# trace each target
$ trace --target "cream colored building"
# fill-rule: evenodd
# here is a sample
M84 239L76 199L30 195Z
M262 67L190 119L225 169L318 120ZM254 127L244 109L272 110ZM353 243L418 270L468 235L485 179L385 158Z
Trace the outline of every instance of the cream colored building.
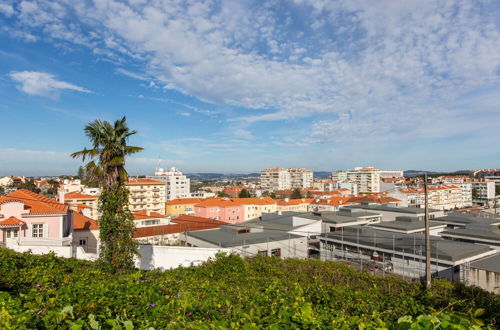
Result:
M353 181L357 184L359 193L376 193L380 192L380 170L372 167L357 167L352 170L348 170L346 175L348 181Z
M126 185L127 189L130 191L129 198L129 207L132 212L144 210L152 212L156 212L161 214L165 214L165 205L166 199L165 184L164 182L148 179L144 179L129 179Z
M281 168L267 168L261 172L261 188L269 190L286 190L291 188L291 179L290 174L287 169Z
M292 168L287 170L290 174L290 184L292 189L299 188L308 188L312 187L313 183L313 171L309 169L303 168Z
M98 207L98 203L99 195L91 195L83 194L79 192L75 192L65 193L59 190L59 201L62 203L68 204L71 210L78 212L82 212L86 216L94 220L98 220L99 216Z

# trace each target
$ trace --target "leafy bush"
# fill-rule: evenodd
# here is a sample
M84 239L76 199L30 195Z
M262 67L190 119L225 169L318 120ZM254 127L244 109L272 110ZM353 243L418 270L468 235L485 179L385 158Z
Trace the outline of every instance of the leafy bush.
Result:
M234 255L219 256L201 266L183 268L167 271L137 271L118 274L110 274L94 263L79 260L58 258L53 255L36 256L26 253L20 254L0 247L0 329L44 328L103 329L159 328L180 329L206 328L211 329L236 328L250 329L265 328L327 328L452 329L466 329L483 326L495 327L500 311L500 297L475 288L440 280L435 281L431 292L426 292L420 283L410 282L394 277L383 278L357 271L345 265L331 262L263 257L244 259Z

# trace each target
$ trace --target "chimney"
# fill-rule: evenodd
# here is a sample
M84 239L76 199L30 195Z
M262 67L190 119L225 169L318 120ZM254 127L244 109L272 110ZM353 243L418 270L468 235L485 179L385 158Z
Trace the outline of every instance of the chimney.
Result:
M150 216L151 212L150 210L146 210L147 217L148 216Z

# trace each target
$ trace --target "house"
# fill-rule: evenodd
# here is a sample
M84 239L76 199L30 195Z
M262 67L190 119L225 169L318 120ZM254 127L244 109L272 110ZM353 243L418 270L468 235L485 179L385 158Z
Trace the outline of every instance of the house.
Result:
M0 245L19 251L26 251L30 249L35 253L40 253L53 251L63 256L70 256L73 228L73 216L68 206L46 197L24 189L20 189L0 198Z
M232 198L231 200L242 205L244 208L244 221L257 218L261 216L262 214L267 213L275 213L277 210L277 202L270 197L261 197L257 198Z
M136 211L132 213L134 218L134 223L136 228L141 227L147 226L164 225L168 225L170 222L170 217L168 217L163 214L146 210L142 210L140 211Z
M312 201L309 206L308 210L312 212L319 212L328 211L335 212L339 210L343 206L349 203L350 197L340 197L331 197L323 199L317 198Z
M280 212L307 212L310 204L314 199L313 198L309 198L293 199L285 198L285 199L277 201L277 211Z
M202 201L194 206L194 210L195 216L206 218L223 221L229 223L239 223L245 221L245 209L244 205L229 198L213 198Z
M406 234L379 230L370 226L352 226L339 231L324 233L319 236L320 242L320 255L322 260L348 260L362 267L369 267L381 273L388 272L412 279L419 280L425 277L425 241L421 234ZM475 244L454 241L433 237L431 241L431 271L434 276L446 278L453 281L465 281L468 275L467 273L471 262L493 255L496 251L488 247Z
M224 222L211 219L187 215L181 215L176 218L172 219L169 224L161 224L146 226L136 227L134 231L133 236L138 242L143 244L164 245L179 245L184 242L185 244L185 232L189 236L191 232L216 228L228 224Z
M99 217L98 203L99 197L98 195L89 195L78 192L63 193L60 189L59 194L59 200L64 203L69 205L70 209L77 212L81 212L85 209L89 209L84 212L85 215L97 221Z
M166 207L166 214L168 215L175 216L183 214L194 214L194 206L203 200L199 198L179 198L168 201L165 203Z
M77 247L81 247L85 253L92 254L96 254L97 257L99 242L99 226L97 222L93 219L82 214L83 213L72 211L73 219L73 224L74 228L73 235L73 245Z

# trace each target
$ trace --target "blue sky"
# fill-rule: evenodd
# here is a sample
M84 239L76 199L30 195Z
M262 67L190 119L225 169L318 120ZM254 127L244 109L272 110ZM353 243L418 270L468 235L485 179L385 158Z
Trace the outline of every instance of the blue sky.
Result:
M131 174L151 173L161 158L161 166L176 166L186 172L212 172L241 173L258 171L266 167L308 167L319 171L370 165L386 169L451 170L500 167L500 3L496 1L324 1L181 1L103 0L87 1L55 0L15 1L5 0L0 3L0 111L2 126L0 144L0 174L50 175L76 172L79 163L67 155L88 145L82 129L86 123L95 119L115 120L126 114L130 127L139 131L129 143L145 147L144 151L128 161Z

